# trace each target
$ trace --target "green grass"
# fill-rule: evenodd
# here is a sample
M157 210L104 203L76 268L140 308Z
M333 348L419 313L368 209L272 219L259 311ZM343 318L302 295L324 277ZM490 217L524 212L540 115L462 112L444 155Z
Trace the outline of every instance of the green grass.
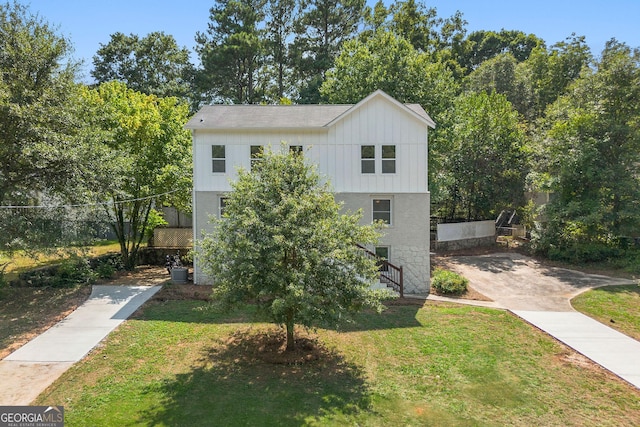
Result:
M626 285L624 286L608 286L588 291L577 296L571 302L575 309L597 320L640 341L640 285Z
M18 274L24 271L44 266L56 264L67 258L72 254L80 255L82 253L89 257L96 257L110 253L116 253L120 251L120 247L118 243L114 241L102 241L91 247L87 248L68 248L53 250L46 252L38 252L30 253L23 251L17 251L10 254L0 251L0 265L8 264L5 271L7 280L12 280L17 278Z
M362 314L355 325L341 332L319 329L316 336L325 350L322 359L298 365L277 365L260 360L255 344L257 334L272 330L272 325L256 322L247 310L224 315L214 312L205 301L168 301L148 304L143 314L124 323L105 343L64 375L34 403L64 405L66 426L121 426L142 425L165 426L284 426L315 425L332 426L355 425L378 426L470 426L483 425L608 426L640 425L640 391L578 358L557 342L506 312L475 307L440 304L393 306L382 315Z

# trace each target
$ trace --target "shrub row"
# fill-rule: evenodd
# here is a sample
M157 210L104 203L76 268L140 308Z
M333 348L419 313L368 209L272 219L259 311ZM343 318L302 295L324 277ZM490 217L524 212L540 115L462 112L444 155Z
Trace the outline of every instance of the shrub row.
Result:
M58 264L26 271L20 274L17 280L11 281L10 285L16 287L64 287L73 286L79 284L90 284L99 278L111 278L117 270L123 269L119 254L108 254L96 258L88 259L78 256L73 256L65 260Z

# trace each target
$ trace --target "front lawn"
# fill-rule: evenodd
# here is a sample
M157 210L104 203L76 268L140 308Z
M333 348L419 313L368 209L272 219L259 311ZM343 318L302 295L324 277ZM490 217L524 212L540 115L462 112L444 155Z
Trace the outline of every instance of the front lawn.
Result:
M640 425L640 392L505 311L447 304L395 305L381 315L362 314L357 324L344 331L317 330L322 358L297 365L274 364L261 358L259 333L274 329L270 324L253 321L250 311L216 314L205 301L177 301L158 298L145 306L145 311L110 335L105 344L67 372L34 403L64 405L66 425L238 426L361 425L373 426L408 425L466 426L477 425L613 426Z
M625 285L623 286L608 286L588 291L577 296L571 302L573 307L577 310L621 332L640 341L640 285Z

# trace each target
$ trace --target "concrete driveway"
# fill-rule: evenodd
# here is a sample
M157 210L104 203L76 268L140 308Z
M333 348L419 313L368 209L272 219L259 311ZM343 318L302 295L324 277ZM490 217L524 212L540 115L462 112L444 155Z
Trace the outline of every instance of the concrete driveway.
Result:
M589 289L607 285L619 285L636 283L630 280L584 273L567 269L545 266L532 258L516 253L495 253L486 255L446 257L438 259L450 269L457 272L470 280L470 284L474 289L495 301L498 306L512 310L545 311L574 311L569 301L575 296Z

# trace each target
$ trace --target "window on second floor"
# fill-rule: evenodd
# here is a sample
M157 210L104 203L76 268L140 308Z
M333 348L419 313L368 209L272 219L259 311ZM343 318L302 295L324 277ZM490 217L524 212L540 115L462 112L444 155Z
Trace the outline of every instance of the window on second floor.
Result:
M365 174L375 173L375 145L361 145L361 173Z
M382 173L396 173L396 145L382 145Z
M373 199L373 205L372 210L373 214L372 216L373 221L381 221L388 225L392 225L392 215L391 210L392 208L390 199Z
M212 145L212 173L226 173L226 164L225 145Z

